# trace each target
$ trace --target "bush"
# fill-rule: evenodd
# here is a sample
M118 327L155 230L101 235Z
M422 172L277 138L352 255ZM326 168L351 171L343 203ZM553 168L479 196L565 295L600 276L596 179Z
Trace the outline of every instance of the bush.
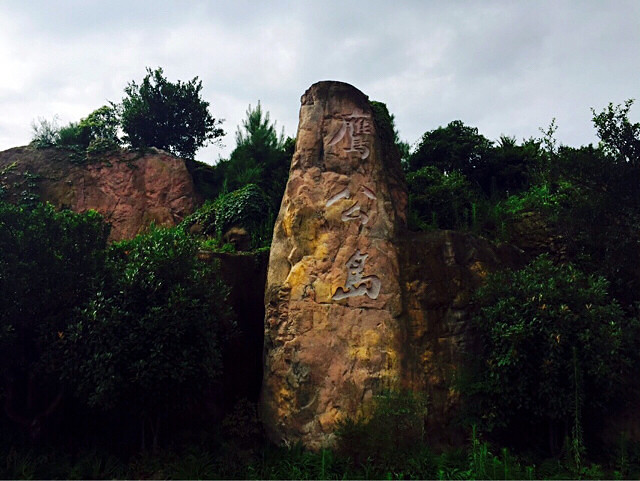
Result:
M422 230L437 228L450 229L469 228L475 221L475 209L478 201L478 197L468 180L458 171L443 173L434 166L428 166L407 174L407 181L409 194L412 228Z
M197 223L200 227L200 234L204 236L215 237L218 243L222 243L222 237L229 228L234 227L244 228L251 236L251 248L258 248L270 244L273 230L273 217L270 212L268 198L257 185L249 184L244 187L229 193L220 195L215 201L206 201L196 212L185 218L181 225L182 229L188 229Z
M518 271L508 270L488 276L486 286L478 290L475 298L482 308L474 319L481 347L472 375L473 380L466 388L475 421L486 431L501 430L517 438L524 425L529 433L547 433L551 451L557 450L572 426L574 435L581 430L581 413L587 413L590 419L599 418L613 406L612 402L618 395L627 391L636 360L633 347L638 334L638 321L625 316L617 302L610 299L607 292L608 284L605 278L587 275L571 265L554 265L546 255L542 255L525 268Z
M73 317L74 310L85 303L92 295L103 269L103 251L109 231L98 213L91 211L85 214L78 214L68 211L56 212L50 204L37 204L33 207L12 205L0 201L0 376L2 380L0 391L5 398L5 405L14 421L24 424L31 436L38 436L39 423L62 387L60 380L61 359L58 350L65 332Z
M68 124L60 128L56 140L55 145L59 147L76 147L85 148L89 145L90 139L88 130L84 129L79 123L71 122Z
M218 233L222 234L228 229L233 226L243 227L251 231L258 229L264 222L268 212L268 201L263 191L257 186L253 184L248 184L240 189L221 196L216 200L216 228Z
M164 426L192 404L203 401L204 395L214 384L221 372L220 341L231 330L230 312L225 302L227 290L218 279L217 268L196 258L198 244L181 230L152 228L149 233L114 245L109 251L108 262L109 274L103 286L80 313L80 319L65 332L65 377L76 386L76 392L91 405L105 410L118 409L140 421L144 440L144 426L150 427L155 446L160 425Z
M193 213L188 216L181 222L180 226L185 229L189 229L195 225L199 225L199 234L206 237L217 237L216 222L217 203L213 200L209 199Z
M120 142L117 133L119 126L119 120L115 106L109 106L105 105L96 110L78 122L71 122L65 126L58 127L56 119L50 122L40 118L39 124L33 123L32 126L34 133L32 144L39 148L54 147L61 147L79 151L86 151L90 153L103 152L117 147Z
M340 423L336 431L339 452L352 458L357 464L372 458L383 464L395 464L400 453L407 454L420 447L424 440L424 422L427 411L426 399L420 394L409 391L403 392L389 391L375 397L373 402L368 412L363 413L362 417L358 419L347 418Z

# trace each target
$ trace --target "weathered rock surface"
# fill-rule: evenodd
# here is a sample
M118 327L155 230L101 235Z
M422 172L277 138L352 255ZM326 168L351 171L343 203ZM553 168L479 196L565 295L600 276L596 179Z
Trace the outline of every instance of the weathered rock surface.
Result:
M265 297L265 374L262 393L262 413L268 433L277 441L302 441L309 446L318 447L330 441L337 421L347 415L355 415L359 406L376 392L395 384L399 378L398 319L402 311L398 259L394 241L406 220L406 192L403 187L398 154L392 156L377 134L382 127L375 120L367 97L352 86L337 82L321 82L314 85L303 95L297 141L288 183L274 231Z
M50 202L59 208L68 208L79 213L92 209L101 213L112 226L110 237L111 241L131 238L145 229L154 221L156 225L174 226L195 209L199 202L192 178L185 165L185 161L160 150L152 149L144 154L120 150L100 155L82 163L74 163L68 152L56 149L37 149L30 147L17 147L0 153L0 172L5 171L2 181L8 187L10 198L19 196L25 185L25 172L36 175L34 192L40 195L41 200Z
M471 294L490 270L517 263L521 252L516 249L498 248L474 236L446 231L423 234L411 234L405 230L407 198L399 157L388 134L388 126L376 121L366 96L352 86L336 82L319 82L303 94L297 142L289 179L274 232L265 295L265 361L261 403L262 417L268 433L275 442L302 442L313 449L332 444L336 423L347 416L356 416L371 397L385 389L409 388L428 393L430 405L426 428L435 441L456 443L456 431L451 428L459 402L455 389L455 375L470 347L469 320Z
M457 387L461 370L467 362L473 362L474 336L470 320L473 310L471 299L474 292L483 282L488 273L506 267L520 267L526 258L522 251L509 245L497 246L481 238L465 233L453 231L434 231L426 233L408 233L399 240L397 246L399 254L403 301L403 313L400 320L401 387L425 393L428 401L428 410L425 422L426 435L431 445L459 445L467 440L456 420L461 403Z

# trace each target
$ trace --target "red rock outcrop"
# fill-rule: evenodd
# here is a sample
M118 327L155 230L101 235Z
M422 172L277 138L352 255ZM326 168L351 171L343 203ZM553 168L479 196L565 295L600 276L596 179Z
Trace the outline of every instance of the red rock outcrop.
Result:
M98 211L112 225L110 237L111 241L131 238L145 229L153 222L157 225L174 226L195 209L199 202L192 178L185 165L185 161L160 150L152 149L144 154L120 150L94 156L80 163L74 161L74 155L59 149L36 149L32 147L17 147L0 153L0 172L5 171L3 183L9 187L10 197L17 197L24 186L25 172L36 176L34 189L43 201L47 201L59 208L68 208L77 212L84 212L91 209Z

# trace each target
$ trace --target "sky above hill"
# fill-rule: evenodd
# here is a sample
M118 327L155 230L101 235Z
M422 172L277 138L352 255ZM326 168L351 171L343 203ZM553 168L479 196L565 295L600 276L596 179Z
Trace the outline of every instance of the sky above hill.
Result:
M273 1L265 2L238 0L232 2L143 0L90 1L4 0L0 1L0 151L30 142L32 120L58 116L60 125L77 120L109 101L120 101L127 82L144 78L146 67L162 67L169 81L189 80L197 75L203 82L203 96L210 104L214 117L224 119L224 147L211 146L199 151L197 158L211 164L228 155L235 145L235 132L249 105L260 103L288 136L296 134L300 97L309 86L318 80L339 80L353 84L372 99L385 102L394 115L401 138L413 144L426 132L458 118L494 141L503 133L519 139L542 136L538 128L548 126L554 116L558 125L557 138L564 144L576 146L596 142L590 109L602 110L607 104L638 98L630 114L634 122L640 120L640 4L637 0L531 1L379 1L373 0Z

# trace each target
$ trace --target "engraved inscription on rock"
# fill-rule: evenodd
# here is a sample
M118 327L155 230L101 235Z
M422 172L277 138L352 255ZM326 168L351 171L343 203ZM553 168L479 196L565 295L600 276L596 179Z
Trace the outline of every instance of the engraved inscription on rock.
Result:
M334 300L339 300L350 297L366 295L373 299L377 299L381 286L381 280L375 275L363 276L365 262L369 254L361 254L359 249L349 260L346 265L348 274L345 288L339 286L332 298Z
M339 129L328 143L330 147L339 143L345 137L348 141L347 147L344 152L348 154L355 152L364 160L369 156L370 152L365 135L370 135L372 131L371 124L371 114L366 114L357 110L351 113L338 116L342 119L342 123Z
M288 182L274 230L265 298L265 365L261 404L262 417L270 437L277 442L302 442L311 448L331 444L336 423L345 416L354 416L363 403L381 389L390 387L398 378L397 319L401 311L398 263L394 242L396 231L405 219L406 193L398 188L401 171L399 158L386 158L368 100L365 95L350 85L337 82L321 82L314 85L303 95L297 139Z

